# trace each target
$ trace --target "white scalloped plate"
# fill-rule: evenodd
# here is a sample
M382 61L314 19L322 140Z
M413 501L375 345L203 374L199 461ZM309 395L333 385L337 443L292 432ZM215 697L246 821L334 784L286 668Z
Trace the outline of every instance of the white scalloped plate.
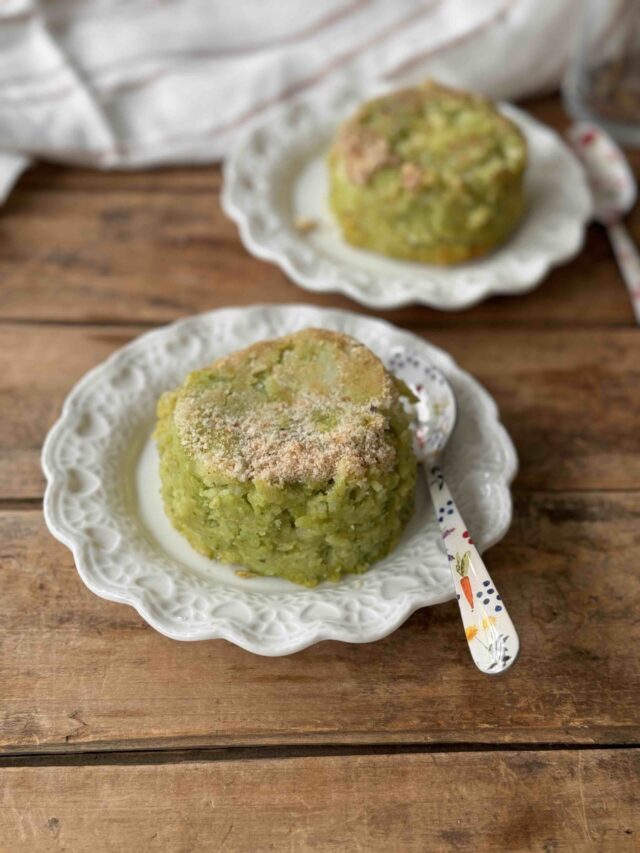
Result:
M45 518L51 532L72 550L79 574L87 586L100 597L132 605L149 624L169 637L184 640L224 638L252 652L265 655L285 655L325 639L359 642L377 640L397 628L415 609L451 599L454 590L435 519L423 489L419 489L416 512L400 544L390 556L361 575L307 589L277 578L242 579L230 567L200 556L172 529L161 507L155 449L150 440L157 398L164 390L178 386L186 373L232 350L310 326L332 328L353 335L383 357L392 346L404 345L421 351L446 373L457 395L460 418L444 461L447 476L476 543L485 548L504 536L511 519L510 483L516 468L516 455L489 395L444 352L384 322L350 313L304 306L261 306L225 309L191 317L138 338L88 373L67 396L60 418L49 433L43 449L43 468L48 481L44 502Z
M266 123L251 126L225 162L222 204L227 214L237 223L244 246L256 256L277 263L292 280L309 291L340 292L369 307L380 309L418 303L445 310L464 309L494 294L520 294L538 285L552 267L568 260L580 250L593 206L581 165L557 134L510 104L500 108L522 128L529 146L529 163L526 176L527 208L521 225L506 244L482 260L447 268L397 261L346 245L327 206L326 151L337 126L365 98L360 88L341 88L314 102L300 102L284 108ZM319 224L305 235L294 226L299 217Z

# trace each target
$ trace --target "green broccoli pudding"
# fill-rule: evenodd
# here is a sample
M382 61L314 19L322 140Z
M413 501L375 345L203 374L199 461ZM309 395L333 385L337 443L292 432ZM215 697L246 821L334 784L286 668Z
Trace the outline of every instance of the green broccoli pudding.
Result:
M400 397L408 393L370 350L349 336L325 330L309 329L275 340L258 343L189 374L179 388L161 395L158 406L157 440L164 507L173 524L199 552L263 575L276 575L307 586L351 572L362 572L393 549L413 511L416 469L408 418Z
M329 154L330 190L329 201L347 242L391 257L440 264L457 263L485 254L503 242L517 225L524 207L523 180L526 163L526 143L519 129L486 99L429 82L418 87L400 91L364 103L341 127Z

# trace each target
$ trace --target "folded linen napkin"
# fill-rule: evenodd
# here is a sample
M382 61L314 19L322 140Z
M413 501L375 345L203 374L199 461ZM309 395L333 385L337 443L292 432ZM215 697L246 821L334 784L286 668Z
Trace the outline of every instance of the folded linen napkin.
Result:
M543 4L536 0L337 0L311 3L301 0L7 0L0 7L0 202L5 198L15 180L33 158L104 168L131 168L211 162L222 157L246 124L290 99L315 96L321 89L347 79L364 83L383 78L398 84L433 76L452 84L479 89L495 97L514 98L557 86L566 60L571 33L583 0L559 0ZM624 0L610 0L607 13L612 17Z

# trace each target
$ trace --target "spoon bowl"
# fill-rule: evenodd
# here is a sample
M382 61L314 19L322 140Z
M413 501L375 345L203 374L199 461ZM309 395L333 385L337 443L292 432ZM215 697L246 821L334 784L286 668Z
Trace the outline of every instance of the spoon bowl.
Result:
M389 370L404 381L411 390L416 399L411 412L414 419L414 451L419 462L427 462L443 451L454 429L457 412L456 399L451 387L441 371L427 361L399 346L391 351L387 365Z

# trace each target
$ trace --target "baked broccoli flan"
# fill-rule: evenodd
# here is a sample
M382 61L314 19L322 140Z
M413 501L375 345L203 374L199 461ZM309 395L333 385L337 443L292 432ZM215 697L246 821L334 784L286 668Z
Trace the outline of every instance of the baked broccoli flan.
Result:
M408 418L401 400L407 392L369 349L348 335L320 329L308 329L274 340L257 343L189 374L178 389L164 393L159 402L156 433L164 506L171 521L198 552L262 575L275 575L309 586L353 572L362 572L393 549L413 509L416 469Z
M329 154L330 205L347 243L399 259L450 265L484 255L504 242L518 224L524 207L523 182L527 158L526 142L518 127L485 98L429 82L365 102L339 129Z

